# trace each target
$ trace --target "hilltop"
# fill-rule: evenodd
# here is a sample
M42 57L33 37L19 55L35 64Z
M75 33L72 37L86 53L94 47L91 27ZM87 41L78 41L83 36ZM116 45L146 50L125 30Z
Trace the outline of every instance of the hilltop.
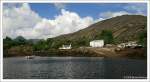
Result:
M86 28L76 32L72 33L59 36L54 38L55 39L62 41L60 40L65 39L67 39L73 41L81 40L81 39L85 38L91 40L95 39L96 38L97 38L102 31L103 30L108 30L112 31L114 37L117 41L118 42L125 42L135 40L139 39L138 38L139 33L140 33L147 30L147 18L146 16L138 15L121 15L123 16L119 16L108 19L101 21L98 22L93 24Z

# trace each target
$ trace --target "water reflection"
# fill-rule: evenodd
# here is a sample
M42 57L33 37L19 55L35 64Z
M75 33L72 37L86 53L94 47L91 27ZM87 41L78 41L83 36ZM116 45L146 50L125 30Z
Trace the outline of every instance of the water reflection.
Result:
M147 72L146 61L142 60L132 60L122 59L116 60L118 59L113 60L111 59L107 59L91 57L37 57L34 59L29 60L22 57L14 57L12 58L4 58L4 68L3 73L4 79L8 79L6 78L13 79L101 79L106 78L104 79L114 78L118 79L119 78L123 78L127 76L134 76L141 77L139 76L146 77Z

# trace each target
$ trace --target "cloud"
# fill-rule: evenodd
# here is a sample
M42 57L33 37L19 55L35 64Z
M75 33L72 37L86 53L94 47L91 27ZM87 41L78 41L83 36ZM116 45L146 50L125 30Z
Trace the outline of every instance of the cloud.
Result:
M147 4L145 3L134 3L132 4L130 3L125 5L123 4L124 5L123 8L125 10L121 11L113 12L114 11L109 11L103 12L99 14L100 18L105 19L111 18L114 17L128 14L129 15L133 14L136 15L145 15L146 17L147 13ZM121 8L122 6L122 4L119 4L118 7L120 5Z
M59 9L65 9L66 8L66 4L64 3L54 3L54 6Z
M4 8L8 9L7 8L17 7L21 7L23 5L20 3L12 3L14 4L7 3L3 3L3 8L6 9Z
M128 4L128 5L124 7L124 9L131 12L135 14L143 15L147 15L147 4L145 3L137 3L135 4Z
M26 36L30 34L31 31L36 24L42 20L40 16L36 13L31 10L29 5L27 3L23 3L25 4L21 4L23 5L19 7L14 6L5 8L3 10L3 24L2 22L3 28L3 37L8 36L12 37L13 38L20 35ZM27 32L29 33L26 33Z
M104 18L100 17L99 18L94 20L94 24L95 23L105 20Z
M57 16L54 17L56 18L52 20L50 19L43 19L41 23L40 21L35 27L35 30L43 34L40 35L44 38L49 37L53 37L58 36L62 34L66 34L74 32L87 27L88 26L93 23L93 18L89 17L87 17L81 18L78 14L74 12L70 12L63 9L61 10L61 14ZM43 28L44 26L44 30Z
M5 8L3 10L3 37L9 36L10 37L14 38L21 35L22 36L28 39L35 38L40 38L38 39L45 38L54 37L63 34L71 33L79 30L85 28L93 23L94 21L92 17L80 17L77 13L68 11L64 9L61 9L61 13L58 15L53 19L48 19L40 17L37 12L32 11L29 5L30 4L25 3L18 7L14 6Z
M99 15L101 19L106 19L114 17L123 15L130 14L129 12L123 11L114 12L110 11L105 12L100 13L100 15Z

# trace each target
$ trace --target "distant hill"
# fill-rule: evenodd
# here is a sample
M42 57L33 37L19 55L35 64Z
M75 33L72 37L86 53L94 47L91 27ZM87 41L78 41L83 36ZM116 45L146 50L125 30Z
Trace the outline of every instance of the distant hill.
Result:
M54 38L55 39L60 41L64 39L71 40L71 41L75 41L80 40L84 38L91 40L94 40L96 36L98 36L102 31L103 30L111 30L115 39L119 42L124 42L133 40L137 40L139 33L144 32L142 31L147 31L147 18L146 16L138 15L121 15L123 16L119 16L104 20L91 25L88 27L79 31L72 33L59 36Z
M28 41L34 44L35 44L42 40L43 39L29 39Z

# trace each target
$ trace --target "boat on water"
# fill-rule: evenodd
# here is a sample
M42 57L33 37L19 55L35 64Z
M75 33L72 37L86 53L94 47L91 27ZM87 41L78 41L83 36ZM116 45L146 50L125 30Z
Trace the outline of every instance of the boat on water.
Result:
M26 56L26 59L34 59L35 56Z

